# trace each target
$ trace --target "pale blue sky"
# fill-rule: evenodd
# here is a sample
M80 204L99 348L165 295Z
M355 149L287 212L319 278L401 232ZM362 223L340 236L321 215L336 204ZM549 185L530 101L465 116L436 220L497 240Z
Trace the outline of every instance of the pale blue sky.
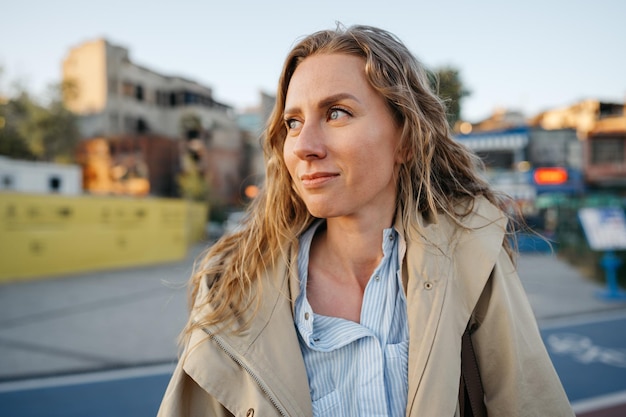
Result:
M237 108L256 104L260 89L273 94L283 59L297 38L317 30L335 27L336 20L346 24L367 24L381 27L397 34L425 64L432 67L450 64L460 69L463 81L473 94L462 102L464 118L474 121L487 117L497 106L521 110L529 116L546 109L568 105L586 97L623 102L626 98L626 0L520 0L512 2L491 0L436 0L426 1L360 0L292 2L273 0L176 1L110 0L104 2L69 0L47 1L21 0L0 0L0 65L6 70L0 82L0 94L9 91L11 81L19 79L33 92L41 94L47 84L61 80L61 63L69 48L87 40L103 37L128 48L132 61L162 73L187 77L212 87L216 98Z

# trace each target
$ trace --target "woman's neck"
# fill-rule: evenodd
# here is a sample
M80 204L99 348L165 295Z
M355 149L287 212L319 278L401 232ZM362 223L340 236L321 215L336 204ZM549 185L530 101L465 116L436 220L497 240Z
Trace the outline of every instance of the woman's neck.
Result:
M391 220L369 221L365 222L351 221L343 219L327 219L326 228L316 235L312 249L313 256L317 257L318 261L335 271L341 279L358 281L360 286L364 288L371 275L380 262L383 256L382 246L383 230L391 226Z

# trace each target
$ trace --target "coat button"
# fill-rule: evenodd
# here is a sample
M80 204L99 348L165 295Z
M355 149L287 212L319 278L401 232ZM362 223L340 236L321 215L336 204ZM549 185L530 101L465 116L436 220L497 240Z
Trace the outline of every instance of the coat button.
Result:
M254 415L254 410L255 409L251 408L247 410L246 417L253 417Z
M427 280L424 284L424 288L427 290L431 290L433 287L433 286L432 282L428 281Z

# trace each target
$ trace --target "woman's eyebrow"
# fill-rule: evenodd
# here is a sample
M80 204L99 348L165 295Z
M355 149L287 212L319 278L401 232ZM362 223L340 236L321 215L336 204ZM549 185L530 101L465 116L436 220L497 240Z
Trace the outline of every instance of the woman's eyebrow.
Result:
M348 93L338 93L330 96L326 97L319 101L317 105L318 109L323 109L333 104L338 101L348 99L356 101L356 102L360 102L357 97L352 94ZM292 107L284 110L283 114L292 114L301 112L299 107Z
M359 100L353 95L349 93L339 93L327 97L321 100L318 104L318 108L322 109L327 107L338 101L346 99L350 99L359 102Z

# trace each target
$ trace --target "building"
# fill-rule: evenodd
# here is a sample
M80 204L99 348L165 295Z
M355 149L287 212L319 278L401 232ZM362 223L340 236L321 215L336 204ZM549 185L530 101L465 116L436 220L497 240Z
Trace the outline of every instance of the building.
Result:
M63 62L63 80L71 86L64 98L66 106L79 116L81 134L85 139L100 138L164 137L183 143L181 157L185 155L185 150L192 154L207 182L215 200L226 204L236 200L241 180L241 172L243 142L233 109L229 106L214 100L211 88L181 77L160 74L131 61L128 50L112 44L105 39L97 39L72 48ZM144 165L152 165L147 160Z
M584 154L586 170L585 174L587 182L595 188L605 188L621 191L621 194L626 195L626 113L599 120L588 134Z
M78 195L82 193L82 179L81 170L78 165L66 165L44 162L37 162L21 160L16 160L0 156L0 192L16 192L46 194Z
M529 123L542 129L552 131L560 129L574 129L581 143L581 153L584 177L587 186L591 189L606 189L626 195L626 111L623 103L614 103L597 100L585 100L572 105L543 112L531 119Z
M462 122L458 124L456 138L474 151L482 158L492 175L489 179L495 182L511 183L511 175L519 179L515 183L524 183L532 187L534 194L556 192L568 194L579 194L586 191L606 189L619 194L626 194L626 116L623 103L613 103L596 100L584 100L568 106L547 110L527 119L517 112L499 110L487 119L473 124Z
M548 110L540 113L529 120L530 125L537 126L547 130L570 128L576 129L580 138L585 139L591 131L595 129L597 124L606 118L624 117L624 105L621 103L611 103L592 99L588 99L572 104L573 105Z

